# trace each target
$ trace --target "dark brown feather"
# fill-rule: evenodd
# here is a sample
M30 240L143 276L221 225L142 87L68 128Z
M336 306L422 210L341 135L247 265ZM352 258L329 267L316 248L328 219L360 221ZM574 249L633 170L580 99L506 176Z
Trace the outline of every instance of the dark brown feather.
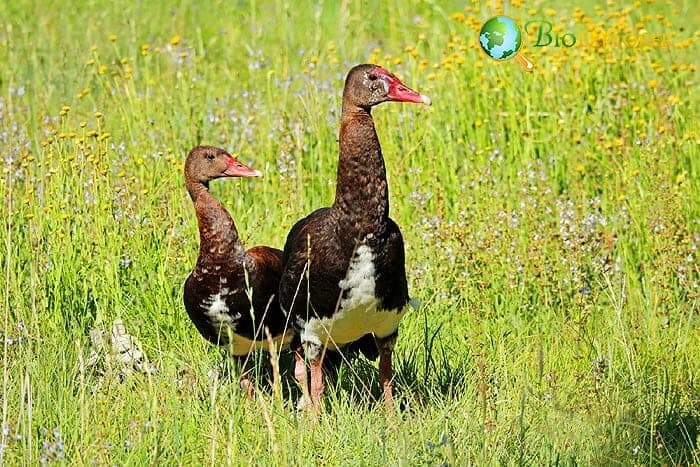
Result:
M407 303L409 298L405 273L403 240L398 226L389 217L388 187L384 162L370 109L374 105L385 100L377 91L362 80L373 65L361 65L351 70L345 84L339 141L340 151L335 202L332 207L319 209L297 223L288 235L284 251L284 268L280 284L280 302L283 309L290 310L294 324L300 328L311 317L330 317L336 312L341 294L339 283L346 275L355 250L361 242L370 247L374 255L375 277L375 295L379 302L378 308L385 310L401 310ZM368 355L376 356L376 348L364 345ZM366 337L359 340L366 343Z
M202 336L213 344L225 346L230 343L228 331L208 313L213 298L220 294L226 309L225 313L234 324L233 333L252 341L261 342L267 340L263 327L268 327L273 337L280 336L287 328L287 320L280 310L277 293L282 267L282 250L259 245L245 252L233 220L221 203L212 196L208 189L210 179L218 178L227 165L215 165L216 161L207 162L206 156L213 154L217 157L231 157L222 150L209 147L197 147L188 156L185 172L186 186L193 200L198 222L200 237L200 249L195 268L185 282L183 299L187 313ZM233 352L238 355L248 353L240 352Z

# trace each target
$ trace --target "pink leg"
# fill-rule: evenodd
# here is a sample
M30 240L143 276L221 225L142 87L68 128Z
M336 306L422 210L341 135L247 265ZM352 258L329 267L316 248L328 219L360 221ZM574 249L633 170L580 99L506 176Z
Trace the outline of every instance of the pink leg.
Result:
M302 390L302 397L298 405L301 410L307 407L311 404L311 399L308 386L306 366L303 356L299 351L295 351L294 355L295 357L295 364L294 375Z
M384 398L386 408L391 410L393 409L392 378L393 373L392 366L392 360L391 362L392 355L391 351L387 352L382 352L380 355L379 369L380 373L380 382L383 388Z
M249 400L253 400L254 392L254 383L251 377L242 376L240 380L240 385Z
M393 392L392 381L393 377L392 358L393 350L397 335L395 334L387 338L377 338L377 343L380 355L379 368L380 383L382 386L384 395L385 407L390 410L393 410L394 405L393 400Z
M242 362L241 373L240 377L239 382L241 388L245 393L249 400L253 400L254 392L254 378L253 374L254 368L253 368L250 360L250 356L243 358Z
M315 359L311 360L310 364L311 368L311 397L313 404L314 410L317 414L320 410L322 395L325 389L323 379L322 363L320 357Z

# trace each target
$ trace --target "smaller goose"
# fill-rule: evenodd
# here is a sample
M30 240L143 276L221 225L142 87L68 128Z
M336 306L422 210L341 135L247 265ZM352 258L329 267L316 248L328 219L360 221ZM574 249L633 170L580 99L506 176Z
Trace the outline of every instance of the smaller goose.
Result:
M295 334L287 328L287 320L280 310L277 293L282 267L282 250L264 246L256 246L246 251L241 242L233 219L219 201L214 198L209 190L209 181L224 177L259 177L261 173L242 164L224 150L209 146L198 146L191 150L186 160L184 172L186 188L193 202L198 222L200 241L199 255L194 269L184 284L184 304L189 317L203 337L211 343L222 347L224 351L242 360L251 352L258 349L268 350L269 343L265 331L266 327L279 348L288 346ZM244 363L240 383L248 397L252 397L253 387L252 380Z

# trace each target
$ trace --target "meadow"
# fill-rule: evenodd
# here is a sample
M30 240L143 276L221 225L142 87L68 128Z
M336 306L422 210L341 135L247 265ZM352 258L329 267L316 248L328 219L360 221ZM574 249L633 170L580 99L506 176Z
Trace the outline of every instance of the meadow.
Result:
M94 0L55 7L54 2L17 0L0 3L0 230L2 366L0 464L141 465L152 464L311 465L700 464L700 270L700 137L698 65L700 18L696 2L586 0L568 7L552 1L447 1L323 2L221 1L135 2ZM282 246L290 225L313 209L330 204L334 194L340 100L344 76L351 66L365 61L381 64L434 101L432 107L385 103L373 112L387 167L392 213L405 237L410 293L423 303L403 320L396 349L396 412L384 411L374 363L362 360L342 369L319 419L294 409L298 394L284 354L271 373L259 355L261 387L254 401L247 401L232 376L216 370L222 357L196 333L182 306L182 286L198 254L198 232L192 204L183 186L182 163L191 146L202 143L223 147L265 174L262 179L214 181L211 189L233 215L245 244ZM548 19L555 34L574 33L574 47L535 47L526 35L524 52L536 66L527 74L513 61L495 62L478 49L480 24L499 12L524 22L532 18ZM109 331L117 318L141 342L145 365L130 372L91 357L91 332Z

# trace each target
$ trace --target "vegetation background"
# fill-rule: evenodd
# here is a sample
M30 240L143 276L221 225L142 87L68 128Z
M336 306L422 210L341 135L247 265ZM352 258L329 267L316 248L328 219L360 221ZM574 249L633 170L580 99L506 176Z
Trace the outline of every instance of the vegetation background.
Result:
M56 4L45 0L0 2L0 218L2 377L0 463L130 464L409 465L524 464L699 464L700 354L698 246L700 242L698 66L700 12L695 1L583 1L572 7L551 1L448 1L320 2L222 1L133 2L96 0ZM264 386L253 402L246 401L233 378L218 376L219 353L199 337L181 305L182 285L197 256L198 238L193 208L183 186L182 165L188 149L199 142L224 147L266 174L263 179L215 182L212 189L234 216L247 244L283 245L287 230L300 216L331 202L334 192L340 95L347 69L360 62L381 63L434 102L432 107L385 103L374 114L388 169L392 214L404 232L411 293L424 304L405 318L397 348L397 413L382 410L375 370L366 360L344 369L319 420L294 410L297 393L283 355L280 380ZM534 17L552 22L555 34L575 33L574 47L533 47L533 34L525 35L525 53L537 66L531 75L513 61L497 62L485 57L476 40L481 23L502 12L522 23ZM145 364L128 373L102 355L92 341L117 318L141 343Z

